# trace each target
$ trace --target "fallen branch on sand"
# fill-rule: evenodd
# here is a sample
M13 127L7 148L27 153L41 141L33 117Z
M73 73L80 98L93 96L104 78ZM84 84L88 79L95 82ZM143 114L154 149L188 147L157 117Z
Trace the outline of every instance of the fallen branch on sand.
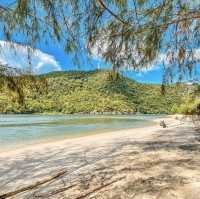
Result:
M101 190L102 189L111 185L124 179L126 177L124 176L120 178L119 178L107 183L95 188L92 190L88 192L86 192L86 193L75 198L76 199L82 199L96 192Z
M58 194L63 192L77 185L69 185L71 186L64 187L50 192L46 194L39 194L41 195L34 194L34 198L45 198Z
M46 198L51 197L55 195L63 192L68 190L69 189L74 187L78 185L77 184L73 184L73 185L68 186L58 189L55 190L45 194L38 194L40 195L35 194L34 197L37 198ZM84 194L80 196L79 196L76 198L74 199L81 199L85 197L91 195L89 194L93 194L93 193L102 189L119 181L120 181L126 177L124 176L125 177L118 178L110 182L104 184L95 188Z
M65 170L63 171L61 171L56 174L52 176L37 182L31 185L26 186L14 191L13 191L0 195L0 199L4 199L14 196L18 194L26 191L31 190L38 187L39 186L44 184L64 175L67 171Z
M28 191L32 190L38 187L39 186L47 183L50 182L55 179L62 176L68 172L67 170L62 170L64 171L61 171L54 175L50 177L37 182L31 185L26 186L21 188L14 191L13 191L0 195L0 199L4 199L9 198L18 194ZM90 164L88 164L88 162L86 159L85 162L87 162L82 165L77 169L73 171L73 172L79 169L84 167L85 166L90 165L95 163L103 159L104 158L99 158Z

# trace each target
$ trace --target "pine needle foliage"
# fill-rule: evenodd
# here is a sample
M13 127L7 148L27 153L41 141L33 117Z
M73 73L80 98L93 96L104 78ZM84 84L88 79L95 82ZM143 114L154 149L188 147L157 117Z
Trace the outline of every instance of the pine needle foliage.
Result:
M104 59L112 64L114 68L128 67L136 70L140 70L150 65L160 53L165 53L169 63L173 65L178 70L180 78L187 72L191 73L193 67L196 63L194 57L195 49L199 48L200 38L199 34L200 26L200 5L199 1L193 0L189 1L181 0L160 0L158 1L146 0L78 0L74 1L70 0L59 0L55 1L51 0L16 0L6 4L0 4L0 19L5 38L17 42L21 42L25 45L29 45L33 46L38 42L46 38L48 43L49 37L62 45L66 53L72 53L77 58L81 50L86 50L90 53L98 45L99 52ZM15 41L16 35L24 35L25 41Z

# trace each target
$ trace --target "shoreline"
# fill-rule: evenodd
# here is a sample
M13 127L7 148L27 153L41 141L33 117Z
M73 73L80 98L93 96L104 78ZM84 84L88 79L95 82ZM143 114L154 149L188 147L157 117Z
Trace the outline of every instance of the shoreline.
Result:
M24 149L37 147L41 145L50 145L56 143L67 141L72 141L76 139L98 135L103 134L110 134L119 132L123 131L134 130L138 129L151 127L155 126L156 123L163 118L165 119L166 118L171 118L171 116L167 116L163 117L161 116L162 118L158 118L150 120L147 120L147 124L146 124L143 126L138 126L125 128L111 129L100 129L95 131L89 132L81 132L77 134L73 134L51 137L46 137L36 140L28 141L23 144L19 143L14 143L10 145L8 144L9 145L4 144L2 148L0 146L0 154L4 153L8 153L14 151L22 150ZM111 116L106 115L110 118L111 117L115 118L115 116L118 118L121 116L123 118L124 116L127 117L132 115L110 115ZM96 115L96 117L100 117L104 115L102 115ZM140 116L145 116L143 115L137 115Z
M64 137L63 135L63 140L60 138L56 138L56 140L51 139L53 138L40 140L37 142L31 142L29 146L21 144L17 145L11 149L6 150L2 149L2 151L0 148L0 157L5 155L6 156L10 154L16 154L27 150L31 150L36 148L41 149L51 146L57 146L73 142L89 141L93 139L99 138L103 138L105 135L105 137L110 136L117 134L125 133L135 131L144 131L146 128L151 127L155 128L157 122L155 119L154 124L148 125L144 127L126 128L119 129L113 130L107 130L99 132L91 132L84 134L76 136L68 137Z
M146 131L148 127L150 127L152 132L153 131L157 130L160 128L159 123L161 120L165 120L168 122L178 123L176 122L180 120L174 119L174 116L170 115L165 117L154 119L153 118L152 123L153 124L142 127L129 128L125 128L113 130L107 130L100 132L91 132L77 136L73 137L63 137L63 140L60 138L53 141L53 138L49 139L39 140L38 142L34 142L30 143L30 146L25 145L21 144L17 145L11 149L5 149L0 150L0 157L2 156L6 156L10 154L15 154L23 152L27 150L32 150L37 149L35 148L42 149L51 146L53 147L73 142L85 142L89 141L93 139L102 138L106 138L110 136L114 136L119 134L128 133L134 131L134 133L140 132L144 132Z
M146 115L150 115L155 116L153 115L158 115L157 113L145 113L135 112L131 113L119 112L105 112L101 113L99 112L83 113L78 112L76 113L70 113L54 112L48 112L38 113L40 112L32 113L1 113L0 111L0 115L33 115L50 116L81 116L135 116ZM159 114L159 115L164 116L170 115L172 114L163 113Z

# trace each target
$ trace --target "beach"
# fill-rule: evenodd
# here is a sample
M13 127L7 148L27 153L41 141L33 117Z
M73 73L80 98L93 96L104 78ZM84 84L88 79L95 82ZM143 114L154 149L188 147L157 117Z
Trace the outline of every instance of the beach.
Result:
M21 188L39 184L26 191L24 191L11 197L16 199L25 198L29 199L34 198L68 198L72 199L85 198L117 198L152 199L162 198L167 199L176 198L191 199L200 197L200 133L194 129L190 123L178 120L173 117L165 117L164 119L168 126L166 129L160 127L159 123L161 119L155 120L155 125L133 129L127 129L77 138L40 144L11 151L0 153L0 195L21 189Z

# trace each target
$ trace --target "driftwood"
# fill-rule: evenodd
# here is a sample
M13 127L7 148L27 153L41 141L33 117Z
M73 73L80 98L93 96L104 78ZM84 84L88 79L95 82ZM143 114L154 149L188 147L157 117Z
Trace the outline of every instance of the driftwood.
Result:
M37 182L31 185L26 186L21 188L14 191L8 192L4 194L0 195L0 199L6 199L21 193L32 190L38 187L39 186L47 183L50 182L55 179L62 176L68 172L67 170L62 170L64 171L61 171L54 175L50 177ZM89 163L85 160L87 162L85 163L79 168L73 171L73 172L80 169L81 168L88 165L92 165L91 164L87 164ZM95 161L91 163L93 164L102 159L104 158L100 158ZM58 190L58 191L62 192L59 190ZM55 194L54 192L53 194Z
M76 184L72 184L74 185L71 185L55 190L45 194L34 194L34 197L37 198L46 198L51 197L55 195L63 192L68 190L69 189L74 187L78 185ZM120 181L125 178L125 176L120 178L119 178L107 183L97 187L92 190L88 192L83 195L79 196L76 198L74 199L81 199L90 195L91 194L104 188L119 181Z
M67 170L63 170L50 177L44 179L40 181L38 181L33 184L25 186L14 191L8 192L1 195L0 194L0 199L6 199L17 195L24 192L33 190L33 189L37 188L41 185L45 184L52 181L53 180L60 177L64 175L68 172ZM81 199L87 196L112 184L125 178L126 177L122 177L110 182L105 184L99 187L98 187L91 191L86 193L85 194L80 196L74 199ZM55 190L49 193L47 193L48 196L55 195L62 192L66 191L66 190L75 186L77 185L69 185L71 186L60 188L62 189ZM98 158L98 159L90 164L86 161L87 162L80 167L73 171L73 172L80 169L81 168L88 165L91 165L103 159L104 158ZM36 195L35 193L35 197L41 198L45 195Z
M59 177L64 175L67 171L65 170L63 171L61 171L56 174L52 176L37 182L31 185L26 186L14 191L13 191L0 195L0 199L5 199L16 195L23 192L31 190L38 187L39 186L47 183L48 182L49 182Z
M50 192L46 194L38 194L40 195L34 194L35 199L36 198L45 198L58 194L63 192L71 188L77 186L75 185L69 185L71 186L64 187Z
M122 177L114 180L110 182L109 182L97 187L90 191L85 193L85 194L79 196L74 199L82 199L98 191L100 191L100 190L113 184L124 179L126 177L124 176Z

